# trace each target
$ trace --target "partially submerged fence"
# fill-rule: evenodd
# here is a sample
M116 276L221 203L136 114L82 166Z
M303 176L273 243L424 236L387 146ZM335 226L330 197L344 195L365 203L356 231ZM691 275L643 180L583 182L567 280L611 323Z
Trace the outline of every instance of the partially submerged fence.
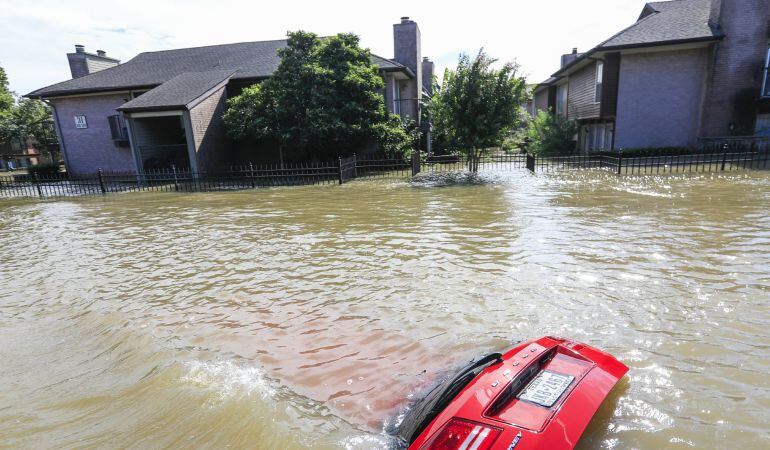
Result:
M119 173L99 171L95 174L86 176L67 176L63 174L52 176L26 175L0 178L0 197L54 197L84 195L99 195L118 192L141 191L160 191L187 192L233 190L275 186L342 184L358 178L409 178L421 173L460 172L468 169L468 159L459 155L425 157L415 153L411 160L398 158L372 157L359 158L353 156L326 163L299 163L264 165L252 164L232 167L227 171L208 173L197 173L176 168L138 173ZM724 151L717 153L631 157L602 155L589 155L558 157L539 157L523 154L501 154L484 156L479 163L479 172L485 173L527 169L533 172L550 172L583 169L611 171L620 175L713 172L759 169L770 169L770 151L747 151L739 152Z

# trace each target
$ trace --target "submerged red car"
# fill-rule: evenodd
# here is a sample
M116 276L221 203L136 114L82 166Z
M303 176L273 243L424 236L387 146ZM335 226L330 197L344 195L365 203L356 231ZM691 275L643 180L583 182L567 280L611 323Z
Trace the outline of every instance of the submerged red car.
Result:
M539 339L522 343L503 354L493 354L472 363L450 378L435 386L427 395L408 410L397 434L409 445L410 450L454 449L459 450L488 450L573 449L592 417L613 387L629 369L612 356L590 346L555 337L544 337Z

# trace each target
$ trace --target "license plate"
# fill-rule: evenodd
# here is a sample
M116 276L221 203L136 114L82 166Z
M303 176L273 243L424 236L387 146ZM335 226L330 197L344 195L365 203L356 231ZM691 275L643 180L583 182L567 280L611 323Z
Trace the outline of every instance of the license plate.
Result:
M571 384L575 377L556 373L548 371L543 371L535 377L523 391L519 394L518 398L530 402L549 408L558 400Z

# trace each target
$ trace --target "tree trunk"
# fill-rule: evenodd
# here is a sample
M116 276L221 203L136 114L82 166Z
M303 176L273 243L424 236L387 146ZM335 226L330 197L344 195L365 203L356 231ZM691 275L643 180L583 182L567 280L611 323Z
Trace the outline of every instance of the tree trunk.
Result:
M479 150L473 147L469 152L468 170L474 174L478 172L479 160Z

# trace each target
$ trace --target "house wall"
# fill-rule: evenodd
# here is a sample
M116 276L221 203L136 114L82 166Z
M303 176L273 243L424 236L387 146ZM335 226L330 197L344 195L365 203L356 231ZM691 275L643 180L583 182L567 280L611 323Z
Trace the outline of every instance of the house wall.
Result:
M547 88L543 88L534 94L534 103L535 115L539 111L548 111L548 94L549 90Z
M568 118L574 120L580 120L598 118L600 115L600 103L595 103L596 62L577 71L569 76L568 101Z
M615 139L615 149L653 147L693 146L697 143L698 128L709 54L707 48L688 50L626 54L621 57Z
M203 172L221 169L227 167L229 143L226 134L222 116L225 110L227 97L224 86L188 111L192 128L194 145L198 162L198 169Z
M607 53L604 58L603 80L600 107L600 116L603 118L614 118L617 113L617 103L621 56L619 52Z
M718 22L726 36L721 42L715 45L713 66L708 83L708 91L704 108L701 136L706 137L753 134L756 116L756 102L760 95L761 85L761 70L764 65L768 47L768 24L770 24L770 0L714 0L712 8L712 19Z
M100 168L106 171L132 171L136 169L131 149L127 147L118 147L113 143L107 116L117 114L116 108L126 102L128 94L106 94L89 96L57 98L51 99L51 103L55 108L59 123L59 132L68 172L74 175L94 174ZM82 129L75 128L74 116L83 114L86 118L88 128Z

